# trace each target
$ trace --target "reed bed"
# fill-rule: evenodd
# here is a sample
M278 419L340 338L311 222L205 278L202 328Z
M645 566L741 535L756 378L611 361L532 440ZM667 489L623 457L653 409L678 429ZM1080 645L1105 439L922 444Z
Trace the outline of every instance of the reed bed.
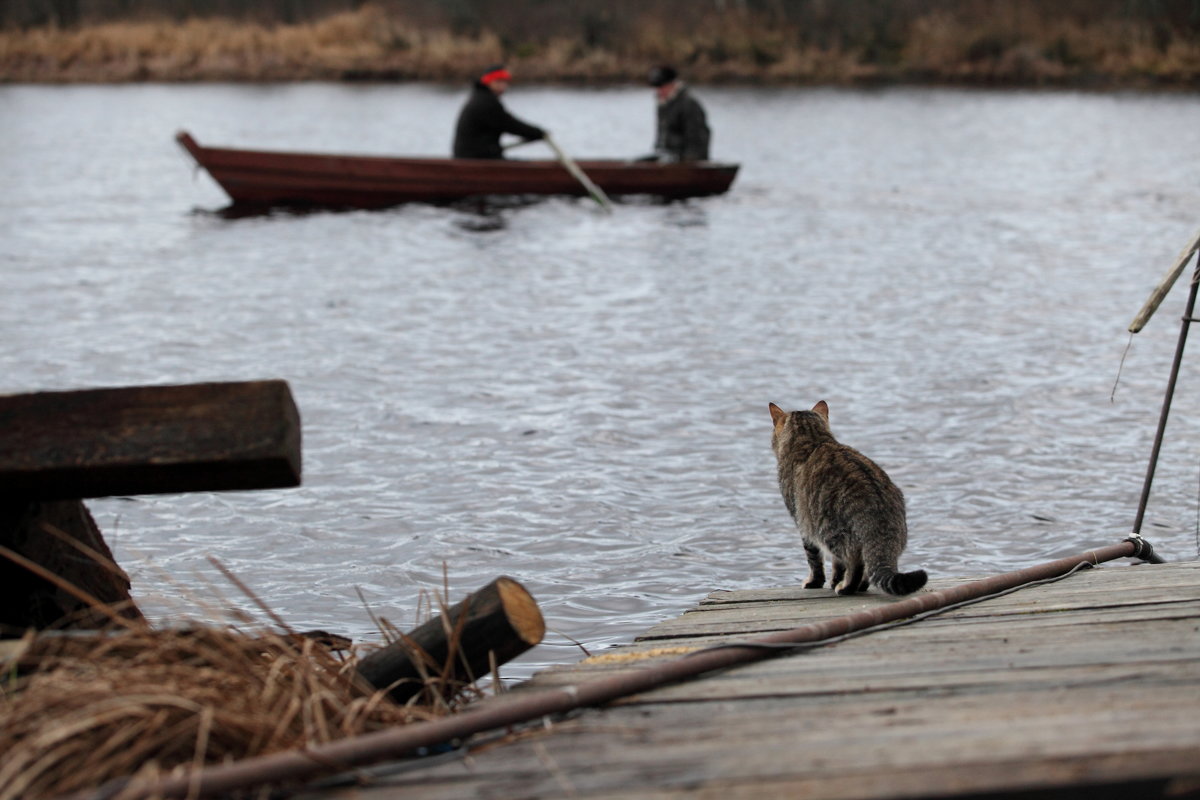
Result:
M744 3L694 4L684 12L665 2L621 3L627 13L557 7L556 14L480 14L466 22L440 19L421 4L380 2L310 20L286 23L222 17L99 21L86 24L0 30L0 82L379 80L465 81L490 62L507 61L522 81L606 83L640 81L650 63L675 62L693 81L789 84L907 81L988 84L1193 85L1200 80L1200 41L1189 26L1148 13L1123 13L1121 4L1048 4L1030 0L911 3L762 5L757 13Z

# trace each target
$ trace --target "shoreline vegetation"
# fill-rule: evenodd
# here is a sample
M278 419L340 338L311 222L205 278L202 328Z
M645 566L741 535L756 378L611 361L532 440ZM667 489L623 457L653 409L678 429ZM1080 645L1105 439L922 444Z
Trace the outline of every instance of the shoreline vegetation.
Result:
M0 83L58 83L328 81L406 81L465 82L490 63L507 62L520 82L604 85L641 82L649 65L674 63L690 81L700 84L826 85L917 83L975 86L1036 86L1193 89L1200 86L1200 0L667 0L614 0L601 4L579 0L271 0L251 5L228 0L8 0L0 9Z

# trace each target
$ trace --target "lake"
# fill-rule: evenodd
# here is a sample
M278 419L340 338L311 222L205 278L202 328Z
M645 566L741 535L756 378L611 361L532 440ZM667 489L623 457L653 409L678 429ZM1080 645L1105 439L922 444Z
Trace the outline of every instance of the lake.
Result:
M1134 518L1187 292L1179 285L1131 348L1113 393L1132 317L1200 223L1200 106L1195 95L890 88L877 90L696 88L713 125L713 158L743 165L729 195L677 203L625 202L607 217L586 199L559 199L487 211L415 205L374 212L280 213L232 220L218 213L228 199L173 141L186 128L203 144L371 154L446 155L464 86L302 84L295 85L0 86L0 321L4 358L0 392L279 378L289 381L303 418L304 481L299 489L114 498L87 502L150 617L166 622L238 608L263 616L208 563L218 558L290 624L378 641L366 607L403 628L415 625L447 582L451 601L503 574L521 581L539 601L552 632L503 674L518 679L538 668L623 642L713 591L798 584L806 561L776 487L768 401L793 409L827 400L835 434L886 468L908 497L910 544L901 564L941 577L1001 572L1122 540ZM651 149L654 100L643 87L587 90L516 85L505 98L514 114L547 128L574 157L635 157ZM1187 354L1144 532L1168 560L1196 558L1200 474L1199 355ZM544 145L529 144L512 157L548 158Z

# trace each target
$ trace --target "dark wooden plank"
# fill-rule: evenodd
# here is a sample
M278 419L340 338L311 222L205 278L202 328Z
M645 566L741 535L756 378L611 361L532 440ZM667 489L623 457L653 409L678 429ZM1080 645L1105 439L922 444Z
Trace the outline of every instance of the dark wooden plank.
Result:
M301 470L299 414L286 382L278 380L249 382L135 387L0 396L0 487L6 497L29 499L73 499L117 495L219 490L278 488L299 485Z
M142 614L131 597L129 577L113 561L112 553L84 503L79 500L8 502L0 500L0 544L6 551L0 555L0 586L4 587L5 601L0 603L0 635L22 635L29 627L40 629L58 625L73 628L100 628L110 624L113 618L142 619Z

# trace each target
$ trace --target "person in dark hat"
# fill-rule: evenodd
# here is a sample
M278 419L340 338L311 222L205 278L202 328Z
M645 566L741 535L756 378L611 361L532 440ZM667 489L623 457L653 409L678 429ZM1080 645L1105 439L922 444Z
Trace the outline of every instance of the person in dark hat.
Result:
M459 158L494 159L505 158L500 142L501 134L508 133L519 136L528 141L542 139L547 134L543 129L520 120L509 113L501 103L500 96L509 86L513 76L503 65L496 65L483 72L474 83L471 93L458 118L453 145L453 157Z
M708 160L711 134L703 107L690 92L674 68L667 64L652 69L648 76L648 83L655 88L657 103L657 129L653 155L647 159L672 162Z

